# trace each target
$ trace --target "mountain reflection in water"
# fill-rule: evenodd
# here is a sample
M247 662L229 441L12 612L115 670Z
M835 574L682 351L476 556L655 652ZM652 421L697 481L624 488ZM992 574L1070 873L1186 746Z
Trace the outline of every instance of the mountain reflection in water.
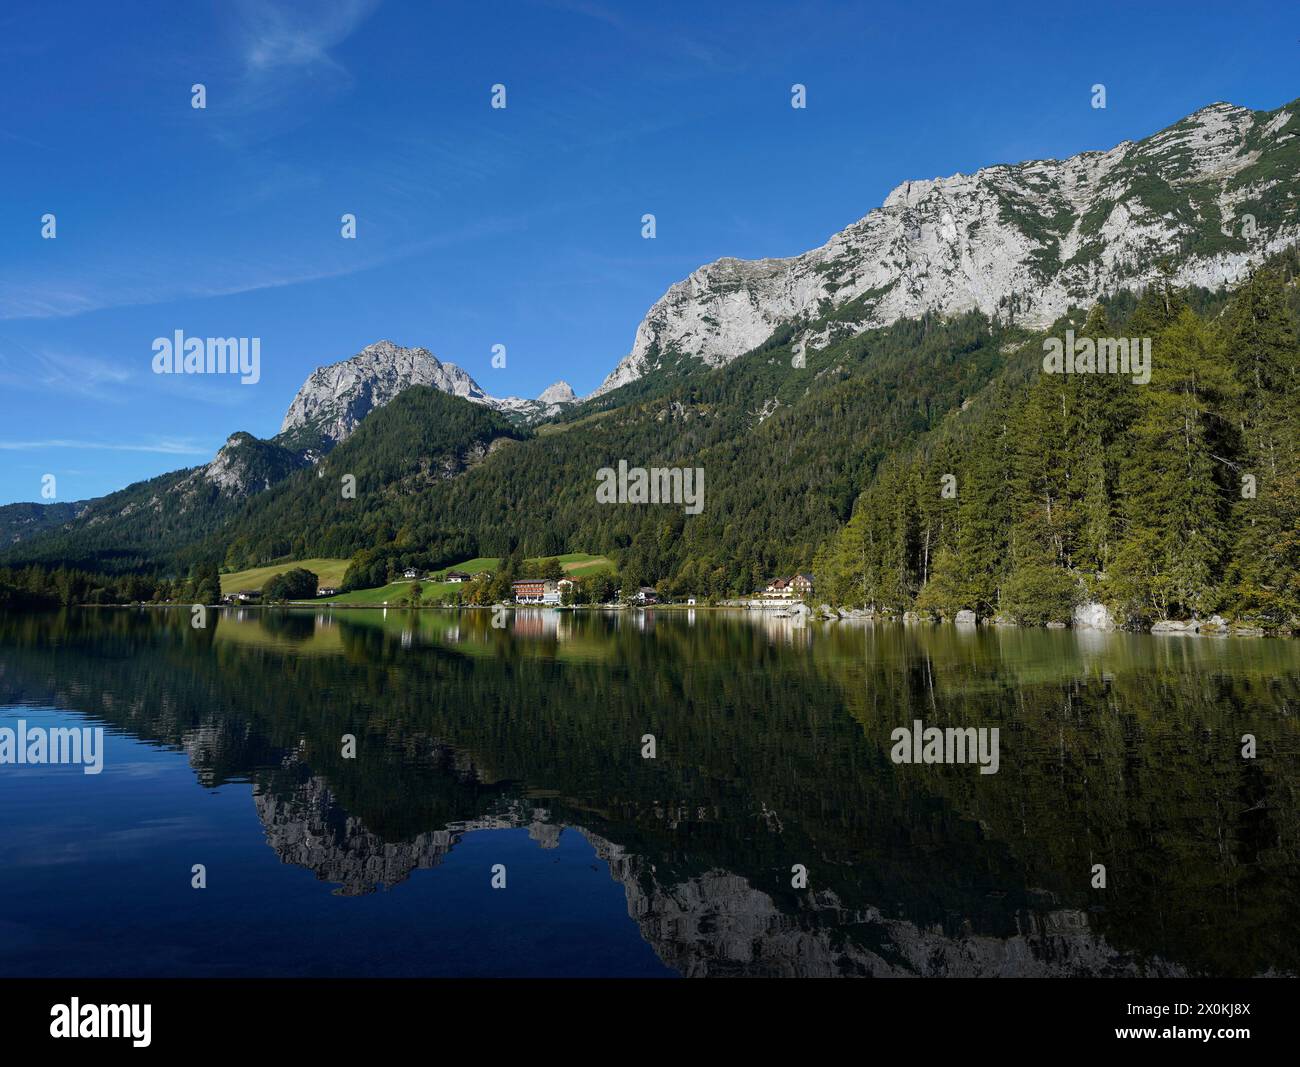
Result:
M183 753L204 789L244 788L282 871L307 869L323 884L302 888L280 876L283 893L308 893L318 918L387 892L376 930L401 942L429 913L403 909L416 871L442 868L475 841L518 839L508 894L528 894L530 883L514 863L603 864L625 898L627 919L664 965L682 975L1243 975L1297 972L1297 773L1300 646L1293 642L833 623L716 612L516 612L498 629L490 611L220 611L195 631L186 612L148 609L0 616L0 725L42 707L77 723L102 724L125 746ZM973 765L894 765L890 732L919 718L929 724L1000 728L1000 771L984 777ZM223 973L240 970L239 937L272 939L267 879L214 876L240 926ZM2 768L3 796L25 788L27 829L8 844L20 868L56 829L41 826L40 792L69 779ZM191 896L156 903L169 943L147 958L169 974L212 970L183 954ZM43 937L42 917L11 875L0 882L4 915L26 914L21 935L0 922L0 972L29 967L4 938ZM586 888L548 903L548 923L590 939L613 939L613 928L592 925ZM344 966L372 973L424 973L425 964L391 944L354 947ZM105 822L130 797L148 812L168 803L120 779L110 798L79 782ZM71 861L46 876L49 907L76 908L86 887ZM534 973L572 973L573 948L550 957L545 939L529 946ZM489 919L489 902L446 890L440 903ZM648 965L628 952L600 964L611 973L646 973ZM165 865L159 856L132 876L143 895ZM263 946L257 967L280 974L291 962ZM247 844L246 806L221 833ZM461 924L465 952L487 927ZM1241 736L1256 736L1258 757L1242 759ZM1106 865L1107 889L1089 886L1096 863ZM655 735L656 759L641 758L643 734ZM808 888L793 888L791 869L808 868ZM341 754L346 734L356 736L356 759ZM315 966L328 971L330 946L321 944Z

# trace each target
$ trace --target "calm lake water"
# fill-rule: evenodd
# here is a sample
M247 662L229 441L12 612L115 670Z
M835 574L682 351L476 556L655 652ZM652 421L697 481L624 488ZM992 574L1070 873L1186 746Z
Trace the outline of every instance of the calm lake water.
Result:
M842 623L799 627L788 620L709 612L516 613L494 630L489 612L211 611L206 630L191 629L188 611L130 609L0 616L0 727L102 726L106 735L102 774L71 766L0 766L0 975L1245 975L1300 972L1300 725L1300 643ZM891 732L918 719L927 725L1000 729L1000 767L893 763ZM207 888L191 888L194 864L205 866ZM1256 758L1242 758L1242 735L1256 737ZM644 734L655 735L656 758L642 758ZM1095 864L1105 865L1106 888L1092 888ZM807 869L807 888L792 886L796 864ZM342 755L346 734L356 737L355 759Z

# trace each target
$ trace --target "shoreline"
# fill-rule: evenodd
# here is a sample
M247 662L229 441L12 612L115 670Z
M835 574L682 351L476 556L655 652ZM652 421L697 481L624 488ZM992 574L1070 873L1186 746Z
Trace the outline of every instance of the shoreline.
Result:
M1060 624L1034 625L989 618L973 623L942 619L875 614L856 609L833 610L829 615L818 609L806 608L785 616L775 614L781 607L740 604L572 605L568 606L501 604L484 605L456 604L422 604L418 606L300 601L270 604L206 604L201 607L218 610L318 610L322 608L345 611L494 611L625 612L690 612L694 611L752 613L777 618L803 617L805 623L859 623L900 625L906 627L929 627L950 626L961 631L1002 630L1062 630L1085 634L1145 634L1157 637L1222 639L1226 638L1289 639L1300 637L1300 630L1270 629L1227 622L1202 630L1209 620L1162 620L1149 628L1135 629L1116 625L1106 627ZM15 613L52 612L72 608L103 610L192 610L193 603L141 603L127 604L80 604L64 606L10 608Z

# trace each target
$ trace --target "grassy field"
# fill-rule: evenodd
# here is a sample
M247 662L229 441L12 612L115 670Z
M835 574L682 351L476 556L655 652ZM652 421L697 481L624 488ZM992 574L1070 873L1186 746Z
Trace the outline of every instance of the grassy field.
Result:
M440 576L451 570L458 570L473 575L486 570L495 571L500 565L500 559L495 557L479 557L460 563L451 565L442 570L431 572L435 578Z
M554 557L560 561L565 573L577 576L590 575L606 570L610 571L614 570L613 563L607 557L582 553L569 553ZM540 563L542 559L551 557L542 557L537 559L527 560L528 564Z
M380 606L386 604L396 607L410 595L411 580L399 580L378 588L358 590L319 600L315 602L360 606ZM613 564L607 557L583 553L569 553L557 557L566 573L579 577L590 576L613 569ZM456 591L467 589L467 583L454 583L431 581L420 581L422 602L427 603L453 599ZM485 570L495 571L501 564L500 558L478 557L432 573L437 577L449 570L459 570L472 575ZM540 560L528 560L529 565Z
M569 553L554 557L560 561L565 572L574 574L595 573L602 569L613 570L613 564L607 557L585 553ZM432 572L435 578L442 575L448 570L457 570L471 574L476 574L484 570L496 571L501 565L502 559L494 557L479 557L474 559L452 565L440 571ZM526 561L526 565L538 565L547 557L537 557Z
M567 432L574 428L590 424L613 415L617 413L617 409L611 409L607 411L596 412L575 421L563 423L546 423L536 428L536 433L538 437Z
M318 599L315 603L369 606L379 606L386 603L392 606L398 606L409 594L413 581L400 580L381 587L352 591L344 594ZM439 599L443 591L455 590L457 586L450 583L434 583L425 581L420 583L422 588L422 600L426 602Z
M606 572L610 573L614 572L614 563L605 556L591 556L583 559L563 563L563 567L566 573L578 578L587 577Z
M261 590L266 582L275 575L300 567L317 574L320 586L336 586L341 584L349 562L345 559L316 558L300 561L293 561L220 575L222 594L246 590Z

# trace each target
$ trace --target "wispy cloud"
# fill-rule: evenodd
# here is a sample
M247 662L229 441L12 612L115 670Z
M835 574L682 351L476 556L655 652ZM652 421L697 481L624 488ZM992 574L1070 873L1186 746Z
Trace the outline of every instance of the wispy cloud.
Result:
M46 151L50 150L48 145L22 135L17 134L5 129L0 129L0 137L8 138L10 140Z
M330 4L308 3L276 3L265 0L245 0L237 6L243 28L243 58L247 71L254 76L277 71L321 67L337 70L342 69L328 52L343 41L378 7L378 0L347 0Z
M41 440L17 441L0 441L0 451L33 451L51 449L67 449L166 454L171 455L206 455L212 450L199 447L187 440L165 439L142 443L114 443L56 438Z
M739 54L721 42L707 42L691 35L684 24L666 25L664 16L650 8L635 13L641 17L633 20L607 6L587 0L542 0L543 6L603 23L634 39L638 43L675 59L687 61L694 66L693 75L703 66L715 72L735 73L746 67Z
M334 53L378 7L379 0L237 0L217 8L229 43L222 68L212 76L222 103L205 114L204 128L220 147L238 156L316 118L341 94L352 90L356 82L345 65Z
M65 395L79 395L101 400L114 399L117 391L114 387L124 385L133 375L119 362L67 352L35 351L12 340L1 340L0 345L0 384L9 388L34 390Z
M333 252L336 263L322 267L319 261L327 255L322 246L305 250L300 257L286 257L282 263L264 262L251 269L247 261L205 264L206 278L188 283L182 280L188 271L184 262L165 261L156 255L130 272L118 263L90 266L94 276L79 284L65 280L57 285L11 282L0 275L0 320L64 318L110 308L163 304L175 301L224 297L344 277L389 265L435 249L512 231L527 224L526 217L483 220L418 241L386 246L382 251L342 263L343 253ZM110 286L98 280L104 277L130 279Z
M159 270L154 278L138 275L121 284L107 285L99 280L109 272L104 269L84 281L51 286L40 283L6 284L0 294L0 320L67 318L104 309L143 306L186 300L228 296L342 276L374 265L368 263L361 266L270 273L260 272L255 277L190 283L176 280L182 276L178 268L169 279ZM209 265L212 272L220 268Z
M223 143L246 147L287 123L292 125L302 120L304 97L322 101L353 86L352 74L330 52L344 42L375 10L379 0L342 0L334 4L277 0L241 0L231 10L236 51L233 87L223 115L228 121L212 123L213 132Z

